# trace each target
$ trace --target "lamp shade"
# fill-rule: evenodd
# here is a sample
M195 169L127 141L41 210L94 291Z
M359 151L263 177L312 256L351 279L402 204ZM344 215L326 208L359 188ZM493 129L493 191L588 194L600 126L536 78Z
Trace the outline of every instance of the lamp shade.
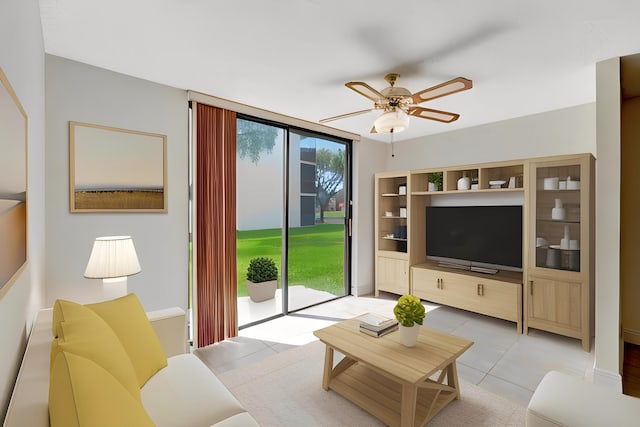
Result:
M409 117L401 108L396 108L390 111L386 111L377 118L374 123L374 126L377 133L384 133L393 131L395 133L405 130L409 124Z
M138 273L142 270L141 269L131 236L108 236L96 238L92 250L84 275L87 278L109 278L124 277Z

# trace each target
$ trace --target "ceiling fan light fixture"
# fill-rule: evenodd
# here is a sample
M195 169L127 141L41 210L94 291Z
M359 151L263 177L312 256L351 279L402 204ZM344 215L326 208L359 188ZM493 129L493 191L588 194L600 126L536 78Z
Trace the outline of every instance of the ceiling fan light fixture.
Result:
M386 133L390 132L397 133L406 129L409 124L409 116L401 109L397 108L393 110L386 111L377 118L374 123L374 127L377 133Z
M421 103L473 88L473 82L463 77L459 77L412 94L408 89L395 86L399 73L390 73L384 77L390 86L379 91L364 82L352 81L344 85L373 102L373 108L322 119L318 122L323 123L367 113L374 110L383 110L382 114L375 121L370 133L394 133L401 132L409 126L409 116L446 123L451 123L459 118L459 114L422 107Z

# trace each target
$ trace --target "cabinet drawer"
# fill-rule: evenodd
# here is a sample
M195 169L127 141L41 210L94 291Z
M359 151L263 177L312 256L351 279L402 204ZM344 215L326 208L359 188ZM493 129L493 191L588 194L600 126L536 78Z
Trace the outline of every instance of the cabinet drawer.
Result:
M521 313L521 285L488 279L472 277L465 278L465 286L468 290L463 297L461 296L464 306L459 307L475 311L479 313L513 321L520 321Z
M445 292L443 276L442 272L421 268L415 268L411 268L411 275L412 293L417 297L440 304L451 305L451 292Z
M521 314L522 289L521 284L506 282L470 275L419 268L411 268L413 294L426 300L459 308L511 321L520 322Z

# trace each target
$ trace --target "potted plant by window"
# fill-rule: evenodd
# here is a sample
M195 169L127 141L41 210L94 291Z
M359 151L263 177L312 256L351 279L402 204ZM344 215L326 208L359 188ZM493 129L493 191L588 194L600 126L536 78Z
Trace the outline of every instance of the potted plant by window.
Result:
M277 279L278 271L275 263L272 258L262 257L256 257L251 259L247 270L247 279L246 286L250 299L255 302L259 302L274 298L277 285Z
M417 339L419 332L419 328L422 324L425 316L425 309L419 298L412 295L404 295L399 298L397 303L393 310L395 316L399 323L399 331L402 344L408 347L412 347L416 345Z

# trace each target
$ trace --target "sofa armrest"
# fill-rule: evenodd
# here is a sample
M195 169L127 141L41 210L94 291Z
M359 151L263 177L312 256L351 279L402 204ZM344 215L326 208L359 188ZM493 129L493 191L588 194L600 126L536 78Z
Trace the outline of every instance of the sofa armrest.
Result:
M559 426L578 427L597 427L608 426L625 427L637 426L640 418L640 399L625 395L614 389L588 382L578 377L572 376L554 371L547 373L538 386L529 403L526 414L526 427L555 427Z
M16 381L3 426L8 427L22 427L26 426L41 427L49 427L48 401L50 354L52 335L52 309L43 309L38 312L31 330L22 362Z
M184 310L178 307L170 308L148 312L147 315L158 337L167 356L169 357L187 352L186 314Z

